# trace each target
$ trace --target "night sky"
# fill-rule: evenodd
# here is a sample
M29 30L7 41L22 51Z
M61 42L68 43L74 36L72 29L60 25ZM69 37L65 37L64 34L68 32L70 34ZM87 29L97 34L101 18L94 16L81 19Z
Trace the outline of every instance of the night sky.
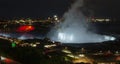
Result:
M74 3L72 2L76 0L0 0L0 18L2 17L9 18L20 17L24 17L39 18L39 17L44 18L49 16L53 16L55 14L59 15L57 16L62 16L64 13L65 12L70 8L71 3ZM93 11L95 16L106 16L115 17L119 17L120 11L120 4L119 0L86 0L85 5L86 8L91 10Z

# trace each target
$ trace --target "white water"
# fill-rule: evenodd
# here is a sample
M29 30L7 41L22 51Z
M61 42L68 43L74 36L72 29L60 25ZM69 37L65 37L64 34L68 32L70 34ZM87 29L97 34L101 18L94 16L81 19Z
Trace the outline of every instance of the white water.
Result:
M76 0L76 1L71 7L68 11L68 12L65 13L63 17L64 19L60 24L55 27L60 27L56 29L52 29L50 33L49 32L49 37L53 40L62 42L63 43L87 43L91 42L89 43L100 42L112 40L115 40L115 38L111 36L104 35L100 35L92 32L89 30L88 31L89 27L91 27L87 21L86 17L85 16L81 11L81 7L82 9L84 2L83 4L83 0Z

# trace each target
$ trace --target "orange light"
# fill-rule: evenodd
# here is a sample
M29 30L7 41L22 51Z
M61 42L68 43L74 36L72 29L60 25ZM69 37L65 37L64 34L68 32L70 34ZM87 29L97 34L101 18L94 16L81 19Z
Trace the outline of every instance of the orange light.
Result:
M35 29L34 26L28 25L23 25L25 26L20 26L17 30L17 32L26 32L33 31Z

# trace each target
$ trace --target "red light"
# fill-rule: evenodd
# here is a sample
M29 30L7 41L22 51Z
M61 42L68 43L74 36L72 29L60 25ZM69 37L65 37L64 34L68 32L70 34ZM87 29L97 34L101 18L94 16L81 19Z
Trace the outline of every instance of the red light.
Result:
M9 59L5 59L4 61L9 64L13 61Z
M35 28L33 26L29 25L23 25L25 26L21 26L16 30L19 32L26 32L33 31Z

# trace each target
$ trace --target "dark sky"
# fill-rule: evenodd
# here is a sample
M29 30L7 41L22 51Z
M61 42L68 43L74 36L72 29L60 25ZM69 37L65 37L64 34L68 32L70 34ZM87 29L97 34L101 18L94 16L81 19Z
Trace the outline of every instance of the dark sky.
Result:
M87 6L88 4L88 8L92 9L97 17L98 16L108 17L106 16L111 17L120 17L120 0L86 0L88 1Z
M60 15L58 16L62 16L67 9L69 8L71 3L72 3L73 0L0 0L0 17L6 17L10 18L17 17L31 17L35 18L42 17L42 18L54 15L55 14ZM94 14L98 16L112 16L116 17L116 16L118 17L120 13L120 4L119 0L87 0L86 4L86 8L87 7L93 11L94 11Z
M69 0L0 0L0 17L36 17L36 18L40 17L44 17L51 16L55 14L57 14L61 16L62 16L65 11L67 10L70 5L70 4Z

